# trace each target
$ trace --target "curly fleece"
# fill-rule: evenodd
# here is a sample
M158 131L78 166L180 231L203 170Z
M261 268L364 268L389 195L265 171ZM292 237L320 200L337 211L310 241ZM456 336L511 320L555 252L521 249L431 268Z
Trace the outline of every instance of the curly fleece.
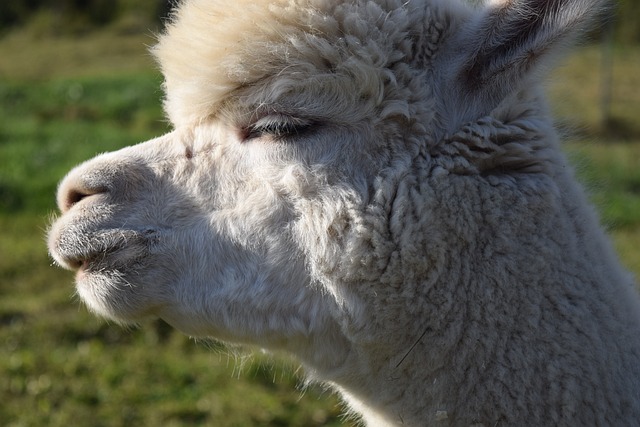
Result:
M311 379L333 386L369 426L575 426L579 425L632 426L640 421L640 303L631 277L622 267L563 154L539 85L545 73L604 5L598 0L496 0L474 5L451 0L236 0L184 0L153 51L165 76L165 111L176 129L164 137L94 159L71 172L58 190L63 216L50 231L50 252L62 266L79 265L76 246L93 244L78 235L121 226L148 246L135 246L135 262L107 254L78 279L79 293L93 311L119 321L134 321L142 315L160 316L185 332L287 352L299 358ZM105 205L108 209L79 209L78 188L101 188L99 197L83 197L80 206ZM119 241L116 255L131 248Z

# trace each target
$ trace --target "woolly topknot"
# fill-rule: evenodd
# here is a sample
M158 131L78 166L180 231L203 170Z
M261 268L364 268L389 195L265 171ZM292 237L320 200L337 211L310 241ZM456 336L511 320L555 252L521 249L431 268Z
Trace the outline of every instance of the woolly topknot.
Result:
M240 0L232 2L217 0L195 0L182 2L176 9L169 24L152 51L159 63L165 78L165 111L175 127L197 124L214 114L223 100L236 89L249 86L265 78L276 76L282 71L300 65L304 74L318 76L340 73L353 76L368 68L374 74L399 61L410 62L414 56L422 61L433 55L443 30L441 24L431 24L442 20L431 16L432 9L419 0L410 4L400 0L376 1L337 2L321 0L280 0L270 1ZM375 97L378 90L369 88L365 92L365 96Z
M240 61L248 40L265 43L285 38L288 32L299 25L300 11L294 11L294 1L282 0L271 1L239 0L231 2L219 0L195 0L181 3L175 11L169 24L152 52L158 61L165 78L164 84L166 95L164 105L166 113L175 127L200 122L213 113L222 99L233 90L250 82L251 75L238 75L233 71ZM265 73L260 70L252 70L257 74Z

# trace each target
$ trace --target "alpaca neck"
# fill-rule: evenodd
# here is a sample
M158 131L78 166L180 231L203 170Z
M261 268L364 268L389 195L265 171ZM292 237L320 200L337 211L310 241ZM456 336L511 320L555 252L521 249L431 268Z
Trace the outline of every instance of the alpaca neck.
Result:
M353 345L348 358L329 380L340 392L351 408L362 415L368 426L471 425L475 423L521 425L528 420L540 420L540 425L569 424L589 424L589 420L600 419L603 425L617 425L640 417L640 407L632 400L640 387L640 303L625 275L610 271L609 283L603 283L606 271L577 273L575 277L563 277L563 283L554 280L553 271L561 266L550 263L543 281L511 276L500 282L484 277L474 277L464 283L432 289L429 299L437 301L444 311L416 316L415 324L429 323L413 332L414 340L396 339L412 326L398 325L398 329L363 345ZM441 292L450 292L450 306Z

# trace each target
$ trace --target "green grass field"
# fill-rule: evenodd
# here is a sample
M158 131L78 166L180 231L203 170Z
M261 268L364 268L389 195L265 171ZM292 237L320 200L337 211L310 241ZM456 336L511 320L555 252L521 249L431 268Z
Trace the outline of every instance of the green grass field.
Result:
M318 387L301 388L296 364L280 359L231 350L212 342L195 342L156 320L131 331L95 318L74 297L72 274L53 267L46 253L44 234L53 212L56 183L71 166L100 152L112 150L154 137L168 130L160 109L160 79L144 49L154 41L149 37L117 36L101 33L77 39L36 40L19 33L0 39L0 146L0 398L0 426L179 426L198 425L221 426L325 426L342 424L338 399ZM624 263L640 277L640 130L636 121L640 106L639 84L640 48L628 48L615 51L613 126L601 126L598 105L598 71L599 50L592 47L583 49L558 71L550 87L554 107L565 125L577 130L567 148L614 238Z

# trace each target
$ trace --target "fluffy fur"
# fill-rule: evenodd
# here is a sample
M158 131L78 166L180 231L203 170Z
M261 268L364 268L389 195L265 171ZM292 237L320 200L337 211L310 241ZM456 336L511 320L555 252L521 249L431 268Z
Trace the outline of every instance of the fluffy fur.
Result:
M93 312L124 323L150 316L159 316L186 333L290 352L302 362L311 378L334 386L370 426L477 425L634 425L640 418L640 305L631 276L623 270L562 153L538 84L546 69L602 6L598 0L503 0L474 6L450 0L299 0L249 1L187 0L181 3L154 51L165 77L165 109L176 130L160 138L95 158L71 171L59 186L58 201L62 213L49 232L49 252L61 266L78 270L77 291Z

